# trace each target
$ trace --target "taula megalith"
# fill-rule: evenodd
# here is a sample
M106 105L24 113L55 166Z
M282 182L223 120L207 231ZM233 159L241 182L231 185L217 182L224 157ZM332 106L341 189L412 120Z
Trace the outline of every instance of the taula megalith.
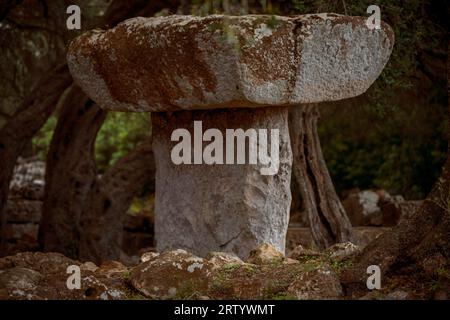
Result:
M288 109L305 104L349 98L362 94L376 79L388 60L393 44L393 34L389 26L383 23L379 30L368 30L363 17L351 17L332 14L318 14L289 17L257 15L239 16L214 15L205 17L177 16L129 19L107 31L93 31L79 37L71 43L67 57L70 70L75 80L88 95L103 108L114 111L152 112L153 145L156 165L156 240L158 249L183 248L202 256L211 251L230 251L246 259L250 250L263 242L270 243L284 253L291 199L290 188L292 157L288 126ZM239 149L226 160L235 145L226 134L231 128L247 133L254 129L259 134L266 129L266 135L248 135L244 150L249 160L239 162ZM194 153L183 156L186 161L180 164L172 158L174 147L180 143L173 139L174 131L184 128L178 138L184 134L192 137ZM261 145L268 148L272 164L260 157ZM204 154L214 141L217 147L209 154L216 160L208 162ZM258 149L258 161L250 162L252 150ZM271 164L277 169L273 173L261 174ZM269 150L277 151L277 158ZM276 132L274 137L267 133ZM219 146L223 142L223 151Z

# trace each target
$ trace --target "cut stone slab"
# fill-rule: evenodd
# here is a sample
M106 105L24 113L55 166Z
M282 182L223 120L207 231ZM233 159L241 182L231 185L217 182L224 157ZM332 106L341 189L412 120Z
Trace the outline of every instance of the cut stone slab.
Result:
M258 110L247 109L203 111L181 111L170 114L164 113L152 113L153 148L156 166L155 223L155 235L158 251L169 249L182 248L203 257L211 251L233 252L242 259L246 259L251 250L263 243L268 243L284 254L291 200L290 183L292 156L287 125L287 108L263 108ZM171 133L178 128L185 128L194 136L192 123L201 119L204 132L209 128L216 128L223 132L227 129L243 129L256 128L279 129L279 170L275 175L261 175L260 170L264 166L260 164L208 165L175 165L171 159L171 151L176 142L171 142Z
M69 67L75 80L90 97L104 109L119 111L161 111L290 105L345 99L363 94L379 75L387 62L394 43L394 36L390 27L382 22L381 29L368 30L365 17L352 17L325 13L290 17L259 15L235 16L214 15L203 17L173 15L164 17L130 19L107 31L93 31L80 36L71 43L67 57Z

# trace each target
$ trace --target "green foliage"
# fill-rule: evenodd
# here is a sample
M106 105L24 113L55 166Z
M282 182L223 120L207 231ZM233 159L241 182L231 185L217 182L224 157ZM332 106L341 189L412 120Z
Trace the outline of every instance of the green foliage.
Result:
M98 134L95 145L96 155L96 161L100 172L104 171L117 161L119 159L129 153L141 141L150 135L150 116L146 113L131 113L109 112L105 121L101 129Z
M273 30L274 28L275 30L280 23L279 19L278 21L277 18L273 15L272 14L267 23L267 25L268 27Z
M346 259L348 260L339 261L335 260L334 259L331 263L331 266L338 276L341 274L342 270L343 270L352 266L354 261Z
M44 125L38 133L33 137L32 142L34 151L40 160L45 161L50 143L52 138L55 127L56 127L57 119L55 116L51 116Z
M140 194L139 198L134 198L128 211L128 214L135 215L140 215L145 214L145 215L150 217L154 217L155 200L155 196L154 193L152 193L148 194L147 190L144 187L143 193Z
M130 271L126 270L128 271L124 271L121 276L123 278L121 279L127 280L129 279L131 274Z
M100 172L104 172L119 159L127 154L141 141L150 135L150 116L146 113L130 113L110 112L97 136L95 147L97 165ZM45 160L57 121L56 117L52 115L33 140L33 145L36 153L41 160Z
M222 267L221 271L227 273L231 273L241 268L241 264L237 263L228 263Z

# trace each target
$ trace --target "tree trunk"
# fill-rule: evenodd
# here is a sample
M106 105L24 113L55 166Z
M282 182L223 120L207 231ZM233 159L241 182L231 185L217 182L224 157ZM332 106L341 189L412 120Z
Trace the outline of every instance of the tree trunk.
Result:
M316 105L301 105L290 109L289 123L293 156L293 174L298 184L303 203L304 211L307 216L310 226L313 238L317 247L323 249L337 242L351 241L352 237L352 226L336 193L325 162L322 154L321 147L317 131L317 122L319 115Z
M46 251L55 251L63 253L68 256L74 258L78 258L79 228L80 218L85 209L85 204L96 181L97 173L94 158L94 146L97 133L103 123L106 113L85 96L79 87L73 86L64 101L53 136L47 158L46 168L46 179L44 201L39 236L40 245Z
M94 146L97 134L103 123L107 112L102 110L84 95L78 87L74 86L65 98L47 157L46 172L46 180L43 211L39 233L39 241L43 250L60 252L72 258L79 258L96 262L118 259L121 252L123 217L130 205L133 198L154 176L154 160L150 142L144 142L101 177L99 178L96 170Z
M44 124L53 111L61 95L70 84L72 79L66 65L57 68L46 77L41 80L28 98L23 103L14 117L10 119L4 127L0 131L0 162L1 166L0 175L0 221L1 225L0 246L0 255L5 255L5 228L7 219L5 208L14 167L18 157L20 156L24 148L30 140L39 130Z
M123 218L130 206L133 198L140 192L145 185L154 181L155 173L155 167L151 139L140 144L136 149L120 160L106 173L99 179L92 189L89 194L88 200L85 205L85 209L81 217L80 228L80 250L79 259L93 261L98 263L105 260L117 260L121 252L123 227Z

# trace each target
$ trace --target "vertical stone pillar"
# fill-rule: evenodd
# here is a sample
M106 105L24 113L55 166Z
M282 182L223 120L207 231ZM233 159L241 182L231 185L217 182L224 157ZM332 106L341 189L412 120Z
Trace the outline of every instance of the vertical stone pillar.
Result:
M291 201L290 184L292 157L288 127L288 108L271 107L254 109L226 109L202 111L180 111L172 113L152 113L153 147L156 165L156 185L155 234L158 250L183 248L203 257L211 251L220 251L233 252L242 258L246 258L250 250L264 242L269 243L284 253ZM267 129L269 137L272 129L279 129L279 171L273 175L261 175L260 168L268 166L260 164L248 164L248 141L246 145L246 164L185 164L175 165L171 159L171 150L178 142L171 142L172 131L179 128L186 128L191 134L193 146L194 134L194 121L202 121L203 132L210 128L216 128L222 131L225 162L226 144L226 129ZM270 154L270 138L268 138L268 149ZM203 141L203 148L210 143Z

